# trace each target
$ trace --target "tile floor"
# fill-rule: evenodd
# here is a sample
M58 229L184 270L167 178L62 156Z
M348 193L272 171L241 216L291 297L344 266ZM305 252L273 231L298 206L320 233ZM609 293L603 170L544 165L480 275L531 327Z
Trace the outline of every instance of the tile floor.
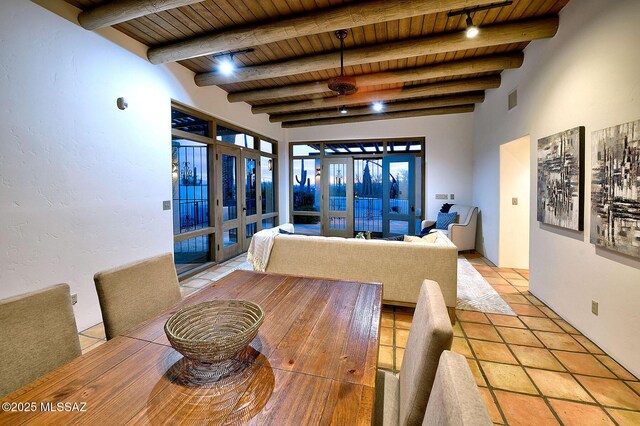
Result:
M518 315L517 317L458 310L452 349L466 357L494 424L516 425L640 425L640 382L577 330L561 318L528 291L528 270L498 268L478 254L466 254L467 259L501 295ZM395 371L400 370L413 315L413 309L383 306L378 366ZM247 258L243 254L182 282L181 291L184 297L196 292L210 282L240 265ZM98 324L79 333L83 354L104 343L105 339L103 324Z
M515 425L640 425L640 382L577 330L561 318L528 291L528 271L498 268L476 253L465 256L511 306L517 317L458 310L452 349L466 357L494 424ZM412 317L412 309L385 306L382 313L381 344L379 351L379 367L396 371L400 370Z

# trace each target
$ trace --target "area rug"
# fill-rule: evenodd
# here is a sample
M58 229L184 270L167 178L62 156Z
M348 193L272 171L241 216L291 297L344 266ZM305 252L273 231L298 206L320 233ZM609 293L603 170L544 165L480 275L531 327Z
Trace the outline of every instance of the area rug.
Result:
M462 310L471 310L481 312L516 316L517 315L488 282L481 275L465 257L459 255L458 260L458 276L457 303L456 308Z

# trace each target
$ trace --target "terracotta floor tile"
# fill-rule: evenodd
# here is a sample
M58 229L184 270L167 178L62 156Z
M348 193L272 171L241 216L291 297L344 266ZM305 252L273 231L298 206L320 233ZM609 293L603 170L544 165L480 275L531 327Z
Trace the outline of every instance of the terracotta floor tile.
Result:
M469 339L469 343L477 359L481 360L512 364L517 364L517 361L505 344L501 343L480 341L478 340Z
M555 417L542 398L500 391L495 391L495 395L509 425L514 426L541 426L560 425Z
M97 343L100 339L89 337L82 335L78 335L81 349L85 349Z
M518 276L518 278L513 278L506 280L512 285L518 287L524 287L528 288L529 286L529 281L524 279L523 280L521 276Z
M180 284L182 285L199 289L211 283L212 281L207 279L199 278L192 278Z
M557 315L554 311L549 308L545 306L540 306L539 309L548 317L554 319L561 319L561 317Z
M395 314L395 324L396 328L406 329L410 329L411 327L412 322L413 318L413 315L405 313L399 312Z
M401 348L396 348L395 368L398 372L401 369L403 358L405 351L405 349Z
M615 375L624 380L638 380L635 377L614 360L610 357L606 355L596 355L597 358L612 371Z
M486 406L492 422L495 424L504 424L504 421L496 405L492 395L490 391L486 388L479 388L480 393L482 396Z
M105 341L107 340L99 340L94 343L94 344L82 349L81 351L83 355L84 354L85 354L96 348L101 345L107 342Z
M394 331L393 328L389 327L381 327L380 330L380 345L391 346L393 346L394 342L393 339L394 335Z
M640 397L620 380L599 378L587 376L576 376L577 380L587 389L600 404L611 407L620 408L624 408L636 410L640 410Z
M385 312L383 311L381 315L381 324L379 324L383 327L388 327L392 328L394 325L394 316L393 312Z
M477 361L476 360L467 358L467 361L472 372L475 381L478 387L479 386L487 386L486 382L479 367L479 365Z
M470 311L460 310L456 310L456 316L460 321L469 322L488 324L490 324L490 322L485 314L481 312Z
M502 340L498 334L495 328L491 325L472 323L461 322L461 326L468 338L472 338L481 340L485 340L498 342L502 342Z
M181 297L184 298L189 296L195 292L197 291L197 289L190 287L185 287L181 286L180 289Z
M519 329L507 327L496 327L501 335L505 342L512 344L528 346L543 347L543 345L535 336L531 331L524 329Z
M631 387L640 395L640 382L636 381L627 381L626 383Z
M572 334L581 334L579 331L564 320L560 319L555 319L554 322L558 325L566 332Z
M499 272L499 275L503 278L508 279L506 280L515 279L522 279L521 275L514 271L510 271L512 272Z
M87 336L100 339L106 339L105 331L103 323L100 323L93 326L82 331L81 333Z
M393 352L393 347L389 346L380 346L379 349L378 367L384 369L393 370L394 359Z
M607 408L606 410L615 420L621 426L635 426L640 425L640 412L636 411L631 411L615 409Z
M504 300L510 304L512 303L521 304L531 304L529 300L523 295L519 293L517 294L501 294L501 296Z
M507 280L501 277L497 276L498 277L485 277L485 279L489 284L494 285L507 285L509 284Z
M491 322L495 325L499 326L503 326L519 328L527 328L518 317L509 315L491 314L487 314L487 316Z
M405 329L396 329L395 342L396 346L400 348L406 348L407 340L408 340L409 330Z
M538 307L531 305L514 304L510 304L511 308L520 316L544 317L545 315Z
M452 326L454 336L460 337L464 337L464 335L460 326L460 322L459 321L455 321L457 322Z
M519 294L519 293L518 289L513 286L509 285L492 285L492 286L498 293L503 294Z
M535 330L548 331L561 333L565 332L561 328L550 319L546 318L534 317L521 316L519 317L530 329Z
M565 426L603 426L614 425L603 409L597 406L584 404L580 403L549 399L549 403L560 419Z
M574 338L585 348L591 353L593 354L597 354L604 355L605 353L598 347L586 337L581 335L573 335Z
M543 348L535 348L524 346L510 345L510 348L523 366L531 367L556 371L565 371L565 369L551 353L551 352Z
M616 378L616 376L591 354L558 351L554 350L553 353L568 370L574 373L602 377Z
M534 331L534 333L544 344L547 348L551 349L555 349L568 351L581 352L587 352L571 335L563 333L556 333L540 331Z
M537 306L544 306L544 303L542 302L534 296L532 295L528 295L526 296L525 296L531 303Z
M473 358L473 356L470 349L466 339L461 337L453 337L452 350L453 351L460 354L468 358Z
M495 388L536 395L539 393L521 366L501 364L485 361L480 361L480 364L490 385Z
M548 397L567 399L584 402L595 402L587 393L573 377L568 373L557 372L528 368L526 370L542 394Z

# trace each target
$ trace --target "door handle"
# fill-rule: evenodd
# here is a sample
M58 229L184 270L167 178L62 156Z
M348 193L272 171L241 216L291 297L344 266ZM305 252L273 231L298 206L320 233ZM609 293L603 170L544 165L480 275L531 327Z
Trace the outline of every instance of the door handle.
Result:
M415 206L411 205L410 207L410 211L413 212L415 212Z
M247 210L246 207L243 207L242 210L245 211Z

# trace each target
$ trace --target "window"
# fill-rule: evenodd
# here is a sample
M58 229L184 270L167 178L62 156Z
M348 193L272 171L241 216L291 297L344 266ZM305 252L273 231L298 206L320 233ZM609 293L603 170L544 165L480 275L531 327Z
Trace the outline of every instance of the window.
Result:
M241 147L253 149L255 146L255 137L239 131L223 126L217 125L217 140L223 142L230 143Z

